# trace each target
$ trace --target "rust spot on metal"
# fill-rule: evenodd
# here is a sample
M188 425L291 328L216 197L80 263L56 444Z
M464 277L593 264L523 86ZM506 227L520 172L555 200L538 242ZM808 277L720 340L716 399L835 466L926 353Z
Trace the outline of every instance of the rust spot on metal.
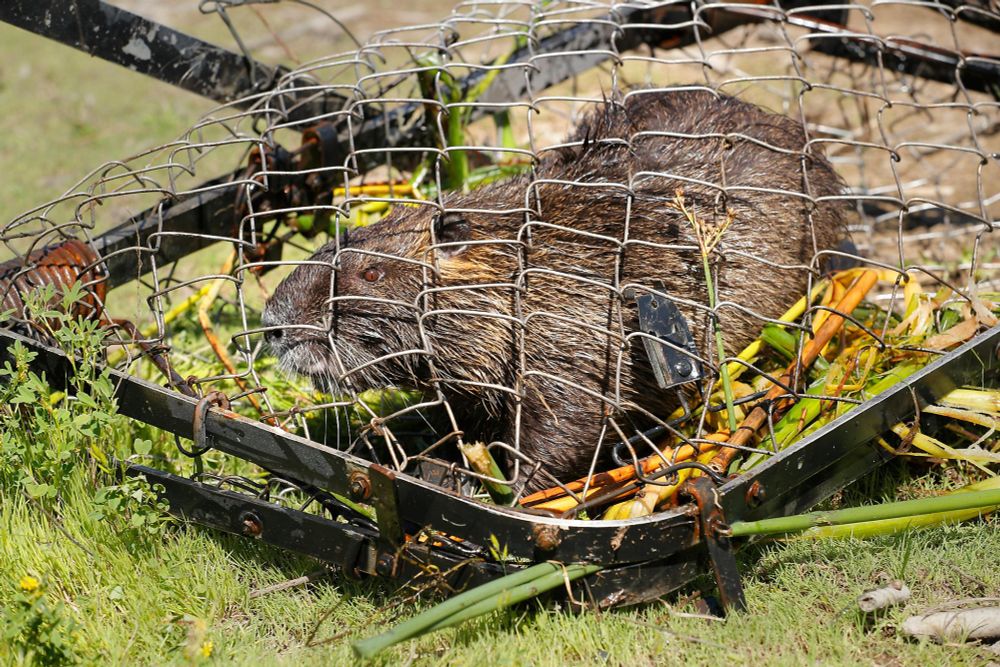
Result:
M258 516L251 512L246 512L241 515L240 519L242 527L243 534L247 536L256 538L261 536L263 531L263 526L262 522Z
M536 547L543 551L553 551L560 545L562 538L561 532L558 526L547 524L535 524L532 529L533 538Z
M364 501L371 497L371 484L367 475L359 471L355 471L350 474L348 482L348 491L352 499L356 501Z
M766 499L766 492L760 480L755 480L748 489L745 495L745 502L748 507L752 509L760 506Z
M611 540L610 544L613 551L618 551L621 545L627 530L627 526L623 526L616 531Z

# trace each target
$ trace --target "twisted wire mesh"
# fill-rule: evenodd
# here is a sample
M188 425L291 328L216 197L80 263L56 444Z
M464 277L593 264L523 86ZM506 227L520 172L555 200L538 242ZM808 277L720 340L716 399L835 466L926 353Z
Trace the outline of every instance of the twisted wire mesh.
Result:
M675 399L708 398L719 364L706 333L714 320L741 317L758 328L776 317L759 304L726 299L710 307L704 296L625 277L622 265L650 242L629 236L631 209L624 207L617 235L590 230L583 210L574 224L552 223L545 212L594 187L626 199L657 178L726 197L791 197L810 209L835 202L847 206L855 250L829 250L812 236L815 253L795 267L774 260L782 231L741 243L723 239L717 252L727 266L744 266L744 280L766 282L785 272L799 271L806 291L815 285L823 258L850 254L863 264L895 270L900 278L869 298L887 311L902 312L905 273L953 290L949 300L999 288L1000 105L994 95L967 86L961 72L996 52L989 9L977 4L895 1L837 5L853 38L885 50L904 39L934 46L957 58L960 70L952 83L872 62L855 62L823 52L831 37L795 21L831 7L757 7L754 20L734 27L721 25L717 13L737 7L731 3L461 2L441 21L378 30L358 47L308 60L286 71L271 90L215 108L175 141L97 168L60 198L14 219L0 233L9 255L19 257L69 236L96 242L116 221L151 208L157 230L139 243L119 245L114 254L139 258L149 270L112 290L104 300L109 313L135 322L147 344L169 347L172 365L198 374L195 387L225 389L248 414L463 493L478 495L483 474L470 470L453 445L483 432L517 493L570 480L550 471L558 452L523 441L568 429L567 420L591 420L596 441L578 443L592 473L608 465L612 446L625 441L631 459L664 448L663 438L648 435L653 425L694 446L707 440L706 412L683 434L673 418L628 398L622 372L650 334L635 329L629 317L632 292L655 294L679 304L702 343L697 356L708 377ZM656 172L626 170L613 182L539 175L539 161L575 145L566 136L594 107L658 92L666 96L698 91L735 96L792 118L806 129L800 157L824 153L848 187L836 195L815 195L803 165L801 190L739 184L702 180L668 164ZM442 280L442 260L470 244L433 238L419 254L352 247L351 230L370 219L417 211L519 221L492 238L470 241L510 257L512 264L472 278ZM404 312L413 337L367 358L337 330L344 309ZM260 320L267 299L295 266L330 268L325 296L297 306L319 314L268 325ZM318 390L280 370L263 339L266 331L323 337L331 354L309 360L323 365ZM419 276L419 289L410 294L350 295L342 266L360 263L362 270L401 266ZM488 177L523 174L521 192L502 202L452 195L455 165L464 158ZM600 245L610 266L576 271L537 264L531 253L548 239L561 239L564 254ZM220 364L192 317L170 314L179 303L214 286L219 293L209 316L232 363ZM553 371L546 350L531 348L531 333L558 330L580 363L606 369L603 383L585 383L570 364ZM218 195L225 204L212 233L171 229L171 207ZM336 160L307 159L303 130L322 125L335 131ZM604 293L609 317L567 317L566 301L587 290ZM162 250L183 237L209 247L179 260ZM122 345L119 366L154 377L134 348ZM473 351L460 375L447 357L458 336L468 338L458 350ZM708 131L681 137L701 143L753 140ZM622 139L633 152L663 134L647 129ZM690 234L657 245L665 253L692 253ZM816 305L790 326L805 335L823 306ZM203 8L228 17L251 3L209 3ZM386 370L400 365L413 374L410 384ZM577 36L553 50L553 39L569 30ZM334 245L327 254L310 258L328 236ZM278 238L282 257L262 251ZM881 345L884 331L870 330L872 344ZM124 344L131 337L118 329L114 341ZM384 390L411 384L421 392ZM794 396L804 391L799 383L785 387ZM475 401L486 402L485 412L468 408ZM780 295L786 306L802 294ZM725 363L741 363L728 348ZM454 118L469 116L456 133Z

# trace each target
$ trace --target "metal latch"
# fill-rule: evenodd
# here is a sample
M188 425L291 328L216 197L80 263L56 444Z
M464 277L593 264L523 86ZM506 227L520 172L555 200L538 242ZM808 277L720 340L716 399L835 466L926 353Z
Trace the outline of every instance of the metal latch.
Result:
M659 339L659 341L646 337L642 338L646 351L658 385L664 389L699 380L702 376L696 347L686 320L672 300L653 294L644 294L636 297L640 330L644 333ZM661 283L659 289L666 291Z
M699 526L702 540L706 547L708 558L712 568L723 609L727 613L731 611L741 612L746 610L746 602L740 575L730 539L731 533L720 504L718 490L709 478L704 476L690 479L686 486L686 493L694 499L697 505Z

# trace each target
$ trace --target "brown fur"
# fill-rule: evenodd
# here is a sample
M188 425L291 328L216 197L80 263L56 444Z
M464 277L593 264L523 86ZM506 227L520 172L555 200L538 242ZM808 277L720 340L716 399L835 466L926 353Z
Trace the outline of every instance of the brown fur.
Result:
M467 439L507 441L562 480L585 474L600 439L608 445L619 440L606 417L643 429L676 408L675 395L658 389L639 338L624 339L638 328L634 304L621 298L625 288L654 289L661 280L688 320L704 358L713 359L705 338L709 323L705 277L689 220L677 209L676 192L681 188L687 209L705 224L718 224L730 215L733 221L712 258L727 351L732 353L755 337L763 322L737 305L769 319L779 316L802 292L816 252L834 246L845 234L846 209L835 200L815 201L842 194L843 185L824 157L804 151L805 135L799 123L738 100L704 91L635 91L622 102L605 103L586 116L564 146L541 154L533 177L515 177L468 193L445 196L443 218L435 207L397 207L385 220L326 245L312 258L329 266L301 265L278 287L265 312L265 325L285 328L273 346L288 368L317 377L345 381L359 390L370 386L407 385L438 390L447 398ZM407 349L409 353L350 372L352 368ZM372 284L362 276L371 267L384 277ZM337 265L335 299L331 299L332 264Z

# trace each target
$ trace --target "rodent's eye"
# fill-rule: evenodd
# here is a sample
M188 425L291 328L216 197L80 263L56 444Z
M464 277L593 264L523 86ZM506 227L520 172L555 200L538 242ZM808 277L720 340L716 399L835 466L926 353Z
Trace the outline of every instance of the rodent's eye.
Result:
M362 272L361 276L366 282L373 283L380 281L384 277L384 273L379 269L371 266Z

